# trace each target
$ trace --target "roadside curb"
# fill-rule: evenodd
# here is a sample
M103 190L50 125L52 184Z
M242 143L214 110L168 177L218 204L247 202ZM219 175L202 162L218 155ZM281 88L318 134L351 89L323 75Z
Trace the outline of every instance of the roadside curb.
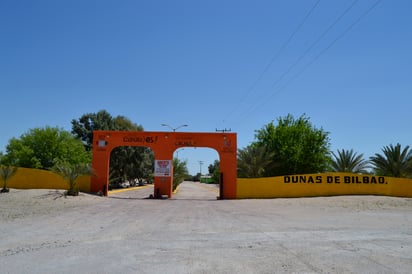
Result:
M151 185L149 186L150 185L146 185L144 186L130 187L128 188L112 190L108 191L109 195L110 194L125 192L135 190L148 188L152 186Z
M178 192L180 185L180 183L172 193L175 194Z

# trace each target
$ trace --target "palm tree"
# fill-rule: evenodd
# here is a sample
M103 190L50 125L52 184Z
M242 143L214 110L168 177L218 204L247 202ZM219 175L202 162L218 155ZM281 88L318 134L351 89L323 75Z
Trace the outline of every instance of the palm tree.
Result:
M256 178L263 177L267 171L267 170L272 163L273 153L269 153L266 148L267 147L262 146L250 145L245 148L238 150L238 176L241 178Z
M395 146L392 145L386 146L382 149L384 155L379 154L375 154L375 156L370 157L370 161L373 163L376 174L383 176L402 177L412 177L412 150L409 149L409 146L406 146L402 151L400 143Z
M69 188L67 192L66 191L66 195L77 196L78 196L79 192L76 188L76 179L81 176L86 175L92 175L93 173L91 166L88 164L82 163L72 164L61 162L55 164L51 170L62 177L64 180L68 182Z
M177 187L178 185L184 181L184 180L188 175L187 165L187 161L180 161L179 159L175 158L173 160L173 192Z
M347 150L342 149L341 151L337 150L338 155L332 152L335 159L332 159L331 167L334 172L340 172L361 173L367 173L367 168L369 168L369 162L363 159L363 154L356 155L358 154L353 151L353 149Z
M0 169L0 177L3 181L3 187L0 191L2 193L9 192L9 190L7 187L7 181L16 173L18 168L16 167L12 167L9 165L5 165L7 166L1 166Z

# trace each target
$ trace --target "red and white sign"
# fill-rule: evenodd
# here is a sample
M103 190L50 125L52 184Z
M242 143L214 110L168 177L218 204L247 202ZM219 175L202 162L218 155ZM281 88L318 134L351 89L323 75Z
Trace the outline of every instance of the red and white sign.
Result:
M155 160L155 168L154 175L158 177L170 177L171 175L172 161L170 160Z

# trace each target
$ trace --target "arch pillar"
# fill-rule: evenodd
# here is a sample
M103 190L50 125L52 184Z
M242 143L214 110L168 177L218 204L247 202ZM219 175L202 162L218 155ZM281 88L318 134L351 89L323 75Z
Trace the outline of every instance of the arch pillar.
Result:
M155 157L154 192L154 198L160 198L164 195L167 195L169 199L172 197L173 185L173 154L174 150L169 148L170 149L160 149L156 147L152 150L154 150ZM165 170L157 170L162 168L161 163L167 163L167 166L162 167Z

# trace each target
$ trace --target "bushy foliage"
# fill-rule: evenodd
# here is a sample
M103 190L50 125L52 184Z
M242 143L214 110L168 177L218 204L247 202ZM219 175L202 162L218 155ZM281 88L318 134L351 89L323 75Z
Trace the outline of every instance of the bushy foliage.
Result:
M49 169L54 166L57 161L63 161L71 164L86 163L90 163L91 159L91 154L85 151L84 147L80 141L70 134L70 132L54 127L47 127L43 128L37 128L31 129L26 133L20 136L20 138L12 138L6 148L6 154L3 161L9 165L20 167L43 169Z
M330 162L330 141L328 135L329 133L315 127L310 123L309 118L303 115L296 119L290 114L286 116L279 118L276 126L273 121L257 131L255 136L256 140L252 145L258 147L264 147L267 151L273 155L271 164L276 166L275 168L265 169L264 176L276 176L292 174L302 174L322 172L327 170Z
M117 147L111 152L110 163L110 183L116 183L123 180L129 180L136 179L149 181L153 173L154 155L150 148L143 147ZM93 144L93 130L100 130L127 131L142 131L143 127L134 123L129 119L121 115L114 117L104 109L96 113L88 113L83 115L78 119L72 119L72 133L77 137L82 140L86 150L91 151Z
M144 147L118 147L112 150L110 158L110 181L115 183L123 180L127 180L132 181L133 179L137 179L141 181L145 180L149 182L154 170L154 156L153 152L150 148Z
M82 140L87 150L91 150L93 143L93 130L108 130L131 131L142 131L143 127L134 123L129 119L123 116L114 117L104 109L96 113L88 113L83 115L78 119L73 119L71 123L72 123L72 133L78 138Z
M220 182L220 162L219 160L215 160L214 163L209 165L208 168L209 173L211 176L213 182L219 184Z

